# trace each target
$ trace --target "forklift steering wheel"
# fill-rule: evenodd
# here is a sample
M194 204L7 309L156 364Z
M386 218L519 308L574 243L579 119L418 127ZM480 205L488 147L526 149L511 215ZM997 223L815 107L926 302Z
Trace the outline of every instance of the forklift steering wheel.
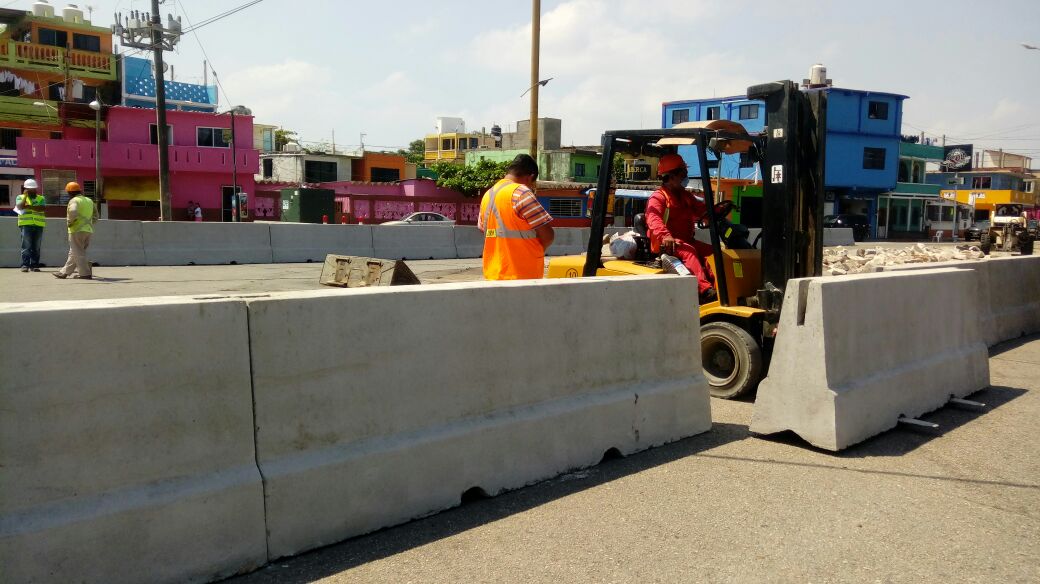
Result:
M717 218L724 218L734 210L740 210L731 200L724 200L716 203L713 208L714 210L714 216ZM707 212L705 211L696 221L698 228L705 228L707 225Z

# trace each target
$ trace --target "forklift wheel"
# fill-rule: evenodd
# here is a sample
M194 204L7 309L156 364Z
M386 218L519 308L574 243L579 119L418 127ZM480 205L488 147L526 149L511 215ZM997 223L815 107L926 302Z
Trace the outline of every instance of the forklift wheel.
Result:
M711 395L723 399L731 399L752 391L758 384L762 371L762 356L760 347L748 332L736 325L726 322L714 322L701 326L702 365L705 376L709 382Z

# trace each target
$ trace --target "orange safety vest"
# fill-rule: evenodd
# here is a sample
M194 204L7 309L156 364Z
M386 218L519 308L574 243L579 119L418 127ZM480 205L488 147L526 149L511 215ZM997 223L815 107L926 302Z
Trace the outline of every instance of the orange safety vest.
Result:
M517 188L523 186L503 178L484 195L481 204L481 217L485 232L483 259L483 272L486 280L541 279L544 273L544 250L535 232L523 218L517 215L513 208L512 197Z

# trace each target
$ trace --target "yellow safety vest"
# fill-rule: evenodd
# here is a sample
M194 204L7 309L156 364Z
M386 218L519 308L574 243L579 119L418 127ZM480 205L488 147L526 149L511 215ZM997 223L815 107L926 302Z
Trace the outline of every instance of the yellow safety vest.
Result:
M77 218L71 222L68 229L69 233L82 232L93 233L94 202L81 194L71 199L77 203Z
M29 226L37 226L42 228L46 226L45 215L43 211L37 211L26 208L22 214L18 216L18 227ZM45 199L43 195L37 195L31 201L28 194L23 193L16 198L16 205L24 201L25 205L41 206L45 205Z

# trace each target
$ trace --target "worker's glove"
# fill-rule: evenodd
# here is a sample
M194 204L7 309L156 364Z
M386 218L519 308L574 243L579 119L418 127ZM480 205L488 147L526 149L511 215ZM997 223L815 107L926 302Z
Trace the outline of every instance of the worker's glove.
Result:
M673 254L675 250L675 246L676 242L674 238L670 236L666 236L662 238L661 245L661 250L666 253Z

